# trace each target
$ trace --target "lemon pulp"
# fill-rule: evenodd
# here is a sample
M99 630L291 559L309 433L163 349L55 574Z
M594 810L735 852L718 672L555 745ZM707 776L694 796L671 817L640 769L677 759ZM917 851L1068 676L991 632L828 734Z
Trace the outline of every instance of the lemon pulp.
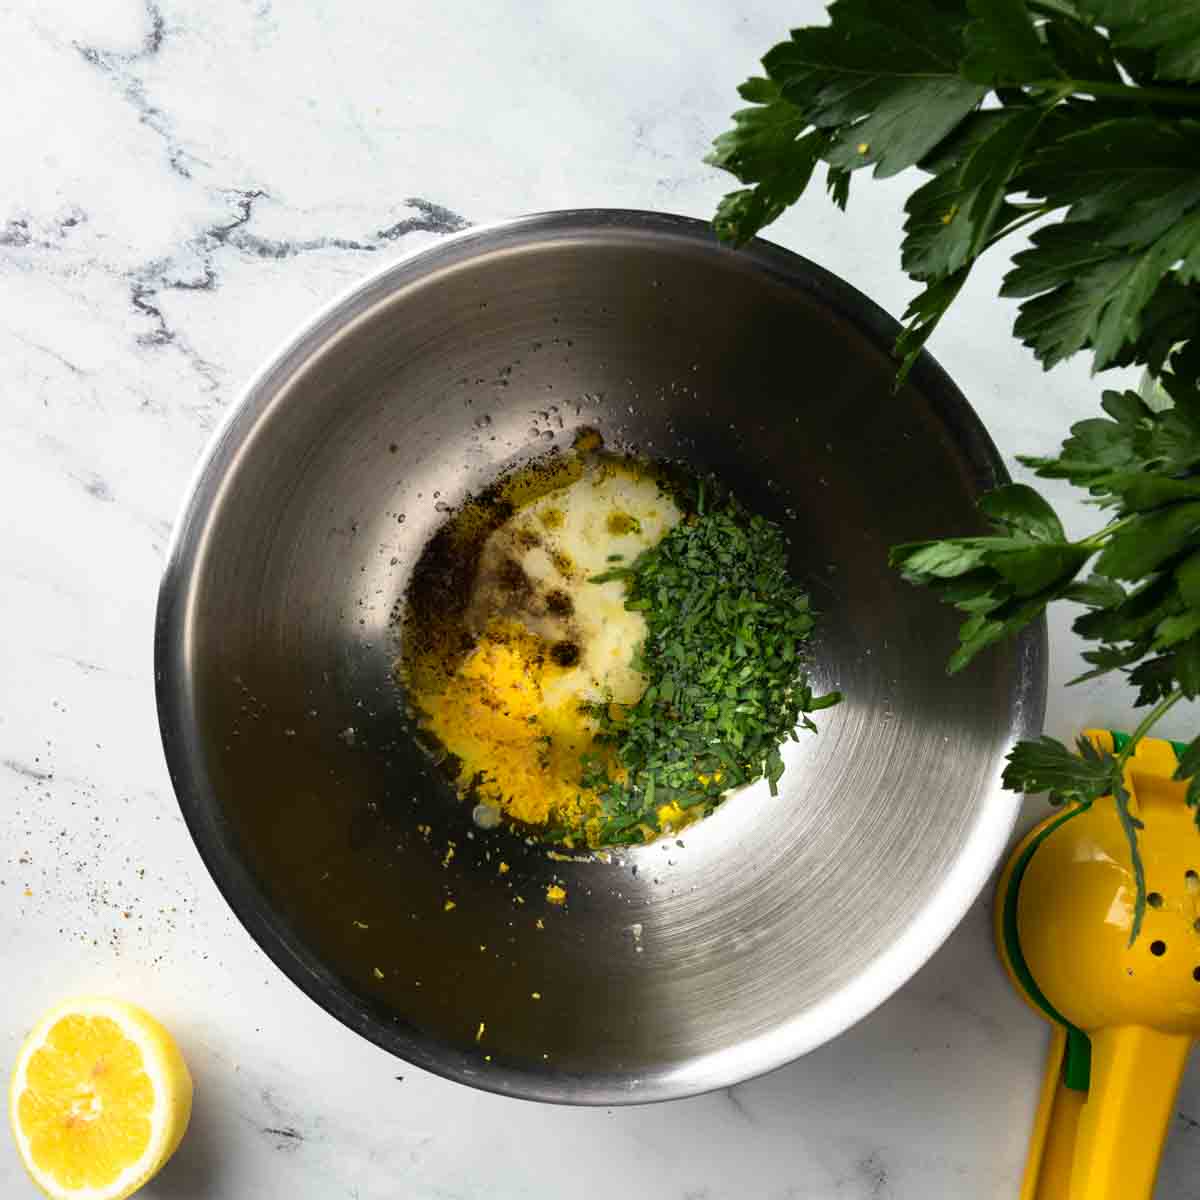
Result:
M26 1040L16 1063L10 1093L10 1118L20 1154L35 1182L51 1197L84 1194L91 1200L123 1200L155 1174L181 1141L190 1114L192 1083L180 1052L166 1030L143 1010L120 1001L86 996L60 1006L45 1017Z

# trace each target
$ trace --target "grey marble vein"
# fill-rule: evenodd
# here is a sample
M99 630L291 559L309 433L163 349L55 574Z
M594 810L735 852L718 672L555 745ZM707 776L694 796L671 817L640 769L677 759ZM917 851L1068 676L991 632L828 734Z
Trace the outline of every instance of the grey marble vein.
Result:
M86 62L100 71L116 85L124 99L129 103L140 122L155 132L164 142L167 162L171 170L184 179L193 178L189 161L194 159L177 140L169 115L149 99L145 83L134 74L136 68L159 56L167 37L167 24L161 9L155 0L144 0L145 16L149 26L142 44L136 51L125 53L102 49L93 45L76 43L76 49Z
M262 259L282 260L320 251L342 251L371 254L413 232L447 233L470 228L470 222L443 206L415 197L403 202L418 213L359 239L334 235L312 238L266 237L249 229L258 203L271 200L269 192L261 188L245 189L233 188L223 193L232 209L230 216L201 230L171 255L153 260L129 272L130 304L139 315L149 318L152 326L137 336L140 344L149 347L174 347L212 390L220 385L221 367L200 354L182 331L167 320L157 299L162 291L211 292L220 287L219 254L230 249Z

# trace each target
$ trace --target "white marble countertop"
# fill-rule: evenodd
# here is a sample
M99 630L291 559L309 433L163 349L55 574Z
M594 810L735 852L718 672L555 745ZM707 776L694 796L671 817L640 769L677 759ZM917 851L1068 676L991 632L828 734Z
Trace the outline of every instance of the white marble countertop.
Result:
M1047 1033L1007 986L992 952L985 901L904 991L838 1041L768 1077L704 1098L641 1109L571 1110L506 1101L427 1076L357 1038L312 1004L271 965L232 917L203 868L176 809L159 745L152 689L151 633L156 584L173 515L201 446L243 380L294 324L366 271L466 223L565 206L628 206L708 216L727 182L700 160L736 102L734 87L790 26L819 18L816 0L608 0L455 0L442 4L322 0L18 0L0 7L6 83L0 135L0 571L0 964L0 1061L8 1062L39 1010L65 993L99 989L142 1001L177 1032L197 1078L197 1105L189 1138L147 1196L192 1200L680 1198L715 1200L899 1200L1015 1198ZM1012 307L995 299L1001 260L980 266L932 348L979 411L1005 455L1051 449L1069 421L1093 411L1098 392L1082 359L1046 375L1008 333ZM770 236L831 268L897 314L913 290L897 265L905 181L855 184L847 217L814 192ZM1063 692L1079 660L1062 614L1053 621L1049 731L1064 737L1085 724L1128 726L1128 692L1109 683ZM1200 1168L1200 1072L1186 1083L1157 1195L1163 1200L1195 1197ZM7 1138L0 1138L0 1195L33 1196ZM1089 518L1073 501L1065 509L1078 527ZM1195 719L1176 710L1175 733Z

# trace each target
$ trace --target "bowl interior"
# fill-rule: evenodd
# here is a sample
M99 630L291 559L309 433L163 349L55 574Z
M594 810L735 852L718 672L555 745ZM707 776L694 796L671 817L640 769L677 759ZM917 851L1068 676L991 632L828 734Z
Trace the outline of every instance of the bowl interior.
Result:
M891 322L859 295L809 263L765 245L737 253L718 247L695 222L597 215L534 220L466 236L379 275L324 315L261 375L211 450L180 526L160 605L158 664L163 736L185 814L211 870L250 931L295 980L340 1018L413 1062L479 1085L530 1097L603 1102L686 1094L772 1068L846 1024L829 1007L903 944L913 971L972 897L944 892L951 877L981 882L1001 848L1012 806L997 794L997 767L1016 733L1038 720L1043 675L1036 636L986 655L973 670L948 679L942 665L955 640L956 618L886 567L892 542L979 527L973 500L1002 474L988 439L945 375L926 357L899 394L892 394ZM823 614L813 653L816 682L848 697L788 750L779 796L758 785L679 837L596 861L560 861L502 831L485 834L411 737L393 675L405 579L426 540L452 507L507 466L570 442L581 426L600 429L608 444L718 472L751 506L786 526L797 571ZM934 903L955 907L923 941L904 941ZM552 880L568 890L564 907L545 900Z

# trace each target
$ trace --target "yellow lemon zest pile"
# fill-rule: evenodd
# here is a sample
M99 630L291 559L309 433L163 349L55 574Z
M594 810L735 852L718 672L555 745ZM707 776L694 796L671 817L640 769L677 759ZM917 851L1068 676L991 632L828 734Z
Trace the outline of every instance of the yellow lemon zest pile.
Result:
M581 755L597 752L592 721L571 696L557 707L544 707L543 688L563 671L550 659L545 642L518 622L498 618L490 623L478 643L438 695L427 699L426 726L461 763L458 782L461 789L473 788L478 799L499 808L513 820L538 827L552 823L586 836L588 824L599 816L600 802L595 792L581 785Z

